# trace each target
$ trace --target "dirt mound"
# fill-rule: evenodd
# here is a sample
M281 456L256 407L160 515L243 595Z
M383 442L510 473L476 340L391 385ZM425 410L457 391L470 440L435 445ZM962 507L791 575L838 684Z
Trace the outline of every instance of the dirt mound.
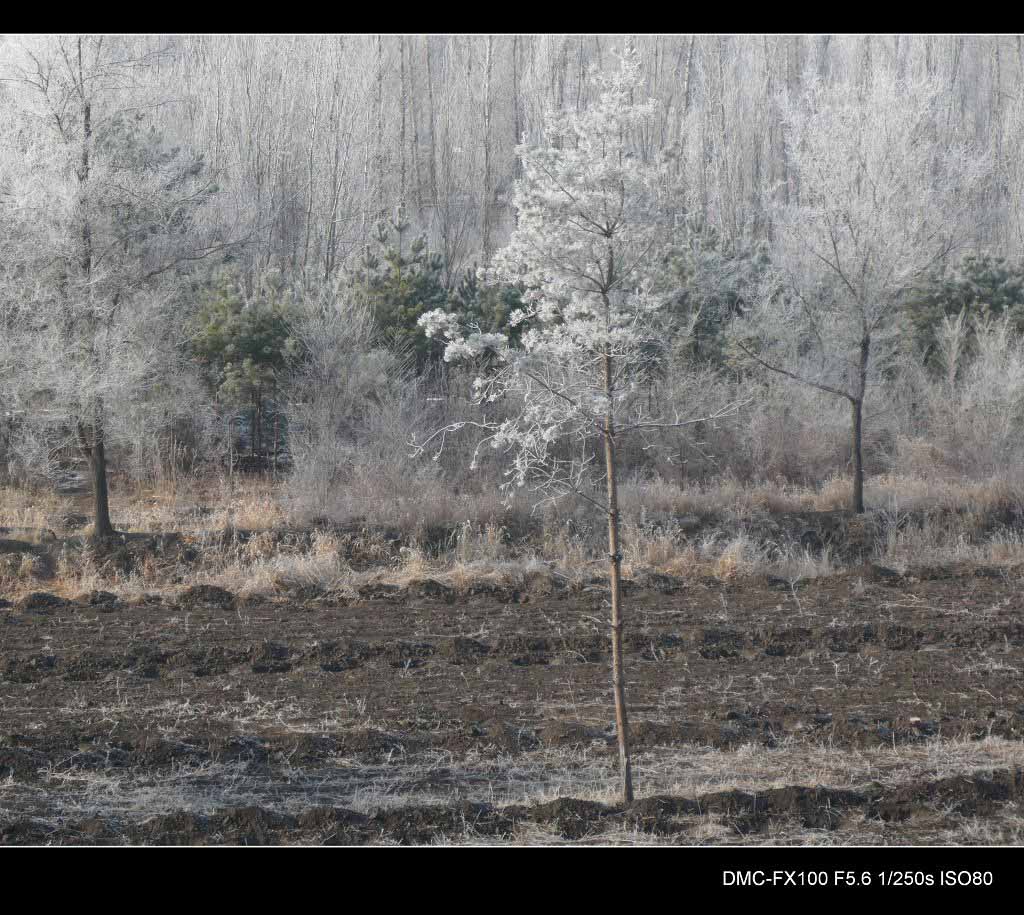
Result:
M661 573L648 571L640 571L633 580L634 587L639 588L653 590L665 595L675 594L686 586L685 579Z
M228 610L233 608L235 601L235 597L231 592L217 586L207 584L194 586L187 589L178 596L178 605L187 608L212 608Z
M947 815L952 812L962 816L991 815L1002 805L1019 800L1024 794L1024 769L997 771L990 776L959 776L931 782L920 782L889 788L876 784L862 790L839 789L824 787L789 786L756 792L734 790L711 793L695 798L657 796L638 800L627 810L626 819L629 824L644 831L664 834L684 831L690 827L679 818L707 814L721 815L735 831L741 834L763 831L773 821L796 820L803 828L834 830L841 825L845 816L855 811L868 818L879 818L885 821L904 821L927 810Z
M511 830L511 821L499 820L495 815L493 808L485 804L475 804L466 802L452 807L439 805L406 807L379 811L371 817L367 825L369 832L402 844L427 844L445 837L456 839L473 830L490 836L501 829L505 822Z
M494 706L486 706L468 705L460 710L460 717L463 723L463 731L452 735L444 744L452 749L459 749L471 745L497 748L507 752L518 752L536 747L538 743L533 729L524 726L516 720L513 710L502 705Z
M544 665L549 664L553 648L552 643L548 638L529 635L517 634L500 638L496 647L497 653L508 658L516 666Z
M78 604L105 611L112 611L121 607L122 603L116 594L101 590L93 590L82 594L74 599Z
M73 608L74 604L68 600L47 592L33 592L17 600L14 605L16 611L40 614L47 614L60 610L68 610Z
M406 593L411 597L445 601L450 603L455 601L455 590L434 579L411 580L406 586Z
M544 744L550 746L588 746L593 740L605 737L599 729L588 727L579 721L553 721L543 726L539 732L539 737Z
M31 554L35 552L33 545L17 540L0 538L0 555L11 554Z
M211 759L221 762L243 764L248 774L265 773L270 761L270 749L265 741L257 737L244 735L240 736L231 735L210 737L207 746L207 751Z
M129 671L138 676L150 679L159 677L159 668L169 660L170 653L152 645L139 645L128 651L116 652L88 649L63 659L60 664L60 669L67 680L77 682L89 682L103 679L110 673L120 671Z
M666 835L685 831L689 827L678 819L682 817L700 814L699 802L691 799L659 795L636 800L626 811L624 819L627 827L648 833Z
M228 672L232 667L245 663L250 657L247 651L218 645L198 648L188 648L176 654L171 660L172 667L186 667L194 677L206 677L222 675Z
M302 660L318 664L322 671L330 673L339 673L360 667L374 654L367 643L347 640L325 640L314 642L300 654Z
M334 807L314 807L300 813L297 818L297 825L302 834L304 843L310 841L322 845L364 845L370 837L369 820L367 816L344 808Z
M483 580L470 582L465 588L463 596L478 598L485 597L500 603L515 603L519 602L521 595L517 589L508 585L490 581Z
M413 744L408 738L394 735L370 728L364 728L345 733L336 739L336 749L339 754L372 757L378 757L402 750Z
M211 830L211 819L189 811L178 811L170 814L154 817L134 826L129 834L134 844L146 844L179 846L205 844Z
M295 827L297 823L294 817L278 813L274 813L258 806L250 806L225 810L213 819L213 827L225 836L231 844L246 845L261 845L274 844L279 841L281 832Z
M343 745L337 738L316 734L304 734L296 738L288 738L282 741L276 749L277 755L286 760L293 765L308 765L312 763L322 763L340 751Z
M569 839L580 839L600 832L607 825L604 821L619 811L598 802L571 798L561 798L528 808L528 816L533 822L553 826L562 837Z
M392 600L397 599L403 596L403 591L399 586L395 585L377 582L374 582L362 585L357 588L357 593L360 598L364 600Z
M32 781L36 779L41 768L45 767L48 761L44 754L31 750L19 747L0 746L0 779L13 778L18 781Z
M52 655L41 654L22 658L7 658L0 667L0 680L15 683L34 683L42 681L52 674L57 665L57 658Z
M437 655L453 664L475 663L480 658L487 655L490 651L488 646L472 638L457 636L438 644Z
M151 769L183 765L196 766L208 761L211 757L207 749L199 744L174 739L148 736L130 753L130 765Z
M248 652L253 673L261 674L266 673L286 673L292 669L292 665L289 660L291 653L288 646L272 641L267 640L251 646Z
M436 651L434 644L423 642L411 642L403 640L389 641L381 645L380 656L389 666L406 670L421 667Z
M911 818L925 805L966 816L991 815L999 806L1012 802L1019 802L1024 796L1024 769L996 771L990 776L956 776L928 783L903 786L890 790L871 800L870 813L886 821L902 821Z

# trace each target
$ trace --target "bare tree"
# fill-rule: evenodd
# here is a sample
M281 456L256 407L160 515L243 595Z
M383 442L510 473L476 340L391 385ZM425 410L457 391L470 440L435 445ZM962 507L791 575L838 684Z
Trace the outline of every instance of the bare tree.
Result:
M743 352L757 365L850 402L854 512L864 512L862 436L864 398L896 340L898 309L909 287L965 239L973 198L985 173L983 161L966 142L940 141L942 94L937 81L926 78L902 81L871 70L862 62L860 83L830 86L816 83L797 97L786 96L781 104L789 163L799 180L799 199L780 206L775 214L775 267L762 302L738 328L737 341Z
M4 296L16 310L17 383L24 420L70 435L89 464L94 495L95 535L112 535L107 482L107 446L118 405L158 384L174 345L161 323L172 318L179 288L172 280L191 264L229 246L225 240L207 232L197 219L214 186L200 159L169 147L146 124L146 114L155 101L146 93L143 79L156 54L128 39L82 36L27 39L7 49L4 79L14 103L6 109L5 148L0 167L17 229L6 239Z

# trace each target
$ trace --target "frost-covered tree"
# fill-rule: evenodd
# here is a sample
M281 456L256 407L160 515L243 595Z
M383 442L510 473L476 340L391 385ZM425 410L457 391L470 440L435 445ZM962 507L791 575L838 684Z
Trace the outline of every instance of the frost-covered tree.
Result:
M505 335L467 326L454 314L434 310L419 320L427 335L446 340L445 361L476 360L483 370L473 385L479 404L510 404L511 414L502 419L455 423L418 445L422 449L469 423L485 433L477 449L487 444L511 457L507 487L531 486L544 499L574 494L596 505L607 517L613 685L623 796L628 803L633 795L622 651L623 616L616 448L623 436L697 421L695 404L678 404L670 416L653 415L641 383L661 349L654 345L665 331L665 297L653 293L657 249L667 226L663 172L640 155L636 144L655 113L654 103L640 100L641 63L635 51L624 52L618 72L602 81L600 96L585 111L549 111L543 143L518 147L524 176L515 184L512 201L519 219L510 241L483 276L490 284L518 284L523 290L523 305L509 320L522 333L517 347Z
M954 316L944 316L935 334L935 349L930 367L918 360L906 367L899 380L915 403L918 422L926 432L934 472L948 471L969 476L1011 476L1022 467L1022 425L1024 421L1024 343L1011 314L970 313L965 310Z
M382 475L382 465L404 455L401 445L408 439L408 426L402 426L402 435L381 434L381 427L391 421L397 402L416 399L415 386L410 384L407 360L379 343L380 335L368 306L349 294L345 282L337 281L332 285L303 290L296 298L295 309L289 328L292 343L288 367L281 389L289 420L289 446L296 467L289 477L287 489L292 507L313 518L322 514L352 487L355 466L373 468L373 473Z
M924 77L896 77L873 71L860 83L827 85L816 80L799 96L780 99L790 173L799 191L775 211L773 269L763 297L738 327L737 343L750 359L765 368L851 403L854 512L864 512L862 442L863 407L866 396L894 352L898 341L900 307L912 286L964 241L970 222L971 205L985 175L984 161L959 136L944 134L945 100L938 81Z
M95 499L95 535L113 534L108 502L107 449L126 404L140 401L162 387L177 356L174 345L183 289L182 276L189 266L227 245L198 220L214 187L201 158L167 144L147 118L158 102L147 91L144 79L159 53L143 40L100 36L43 36L7 41L0 74L6 95L0 132L0 177L5 215L12 227L3 240L0 290L15 333L7 342L15 354L11 388L17 392L19 421L45 429L54 443L74 443L89 463Z

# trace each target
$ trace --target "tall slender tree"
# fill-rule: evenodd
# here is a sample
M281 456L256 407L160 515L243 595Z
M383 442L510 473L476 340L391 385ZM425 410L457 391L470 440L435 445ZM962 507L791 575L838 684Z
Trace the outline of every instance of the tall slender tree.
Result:
M509 487L531 486L544 500L573 494L596 506L607 518L613 691L623 801L633 800L623 643L622 560L618 495L618 448L623 436L696 422L695 404L679 405L673 416L655 416L640 382L655 362L666 300L652 293L656 246L667 227L661 197L664 186L660 169L637 156L635 145L641 127L648 127L656 105L640 100L641 66L638 52L627 50L615 75L602 80L601 96L586 109L549 111L543 143L520 146L524 177L516 184L512 201L519 218L510 241L483 276L489 281L523 286L525 307L513 316L512 324L527 326L516 348L505 335L462 326L457 316L437 310L419 319L427 335L447 340L445 360L478 359L488 367L474 383L479 403L507 400L513 411L505 420L473 423L484 432L483 442L511 456ZM456 422L417 445L422 450L467 424Z

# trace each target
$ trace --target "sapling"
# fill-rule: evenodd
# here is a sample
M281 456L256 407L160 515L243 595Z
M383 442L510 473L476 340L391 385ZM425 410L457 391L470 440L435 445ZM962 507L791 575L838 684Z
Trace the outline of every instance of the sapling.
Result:
M440 309L424 314L419 322L427 336L445 340L445 361L475 361L481 372L474 382L474 401L485 408L483 419L450 424L415 446L421 451L433 447L438 458L447 435L470 425L482 433L472 463L486 444L508 457L506 492L528 485L544 501L574 494L606 515L611 613L612 678L623 802L632 802L633 793L622 647L623 621L617 451L622 437L714 419L734 411L732 403L699 417L695 404L669 405L666 411L651 403L643 383L661 357L669 327L665 306L669 298L658 294L656 255L669 227L662 169L641 155L635 141L655 112L654 101L636 101L641 85L641 63L635 51L626 50L617 73L600 79L600 97L584 111L548 111L541 143L517 147L523 170L511 196L518 220L507 245L480 275L487 284L515 284L523 289L523 307L512 314L509 325L522 332L517 346L504 334L485 332ZM499 419L486 416L500 401L506 411Z

